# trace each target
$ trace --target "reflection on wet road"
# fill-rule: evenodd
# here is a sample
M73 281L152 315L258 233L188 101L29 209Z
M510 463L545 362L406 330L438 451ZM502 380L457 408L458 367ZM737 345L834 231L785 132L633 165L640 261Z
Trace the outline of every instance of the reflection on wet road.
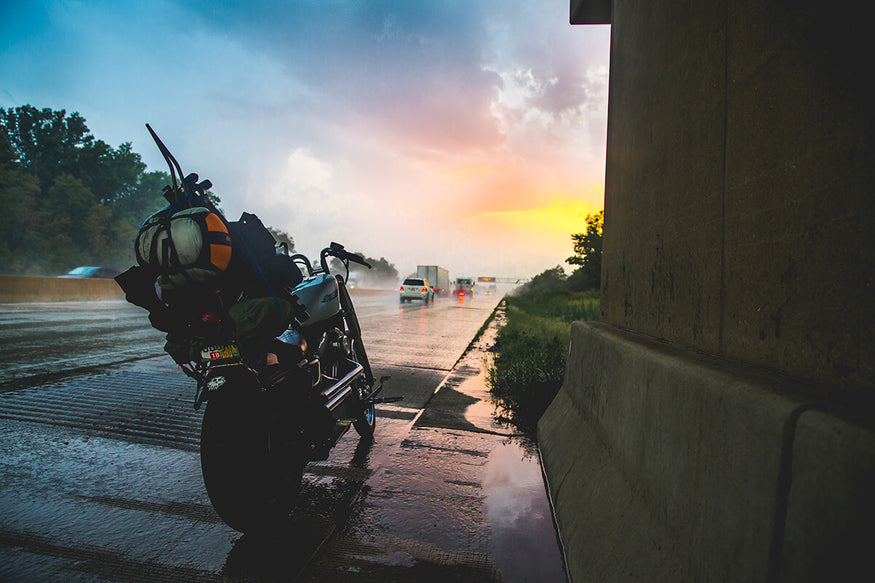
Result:
M564 581L536 451L493 423L482 380L485 340L459 359L498 301L498 297L399 305L395 293L354 295L369 354L377 374L392 374L385 393L404 395L404 402L379 406L376 441L362 443L353 432L343 438L327 460L308 464L294 513L285 531L267 541L239 534L222 524L210 505L201 480L197 444L201 414L191 408L194 387L162 352L163 338L146 324L143 311L123 304L0 305L5 355L0 363L0 439L0 580L129 581L316 581L521 580Z

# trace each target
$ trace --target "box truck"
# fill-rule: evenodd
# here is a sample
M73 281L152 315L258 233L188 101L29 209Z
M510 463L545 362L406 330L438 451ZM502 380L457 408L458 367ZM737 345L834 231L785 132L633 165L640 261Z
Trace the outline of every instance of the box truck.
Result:
M423 278L428 280L430 285L434 291L435 295L447 295L450 291L450 283L447 269L434 265L417 265L417 277Z

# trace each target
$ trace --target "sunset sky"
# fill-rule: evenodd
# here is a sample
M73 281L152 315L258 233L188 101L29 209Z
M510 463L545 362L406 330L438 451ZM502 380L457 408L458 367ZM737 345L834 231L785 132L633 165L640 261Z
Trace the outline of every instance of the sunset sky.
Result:
M569 234L583 230L585 215L603 208L609 41L610 27L568 25L569 0L397 0L331 0L216 2L206 0L3 2L0 6L0 107L31 105L81 113L93 134L113 146L129 141L152 170L168 170L143 124L150 123L186 171L211 180L231 221L246 210L294 236L297 250L312 255L333 240L373 257L386 257L404 277L420 263L445 265L453 276L528 277L561 263L573 252Z

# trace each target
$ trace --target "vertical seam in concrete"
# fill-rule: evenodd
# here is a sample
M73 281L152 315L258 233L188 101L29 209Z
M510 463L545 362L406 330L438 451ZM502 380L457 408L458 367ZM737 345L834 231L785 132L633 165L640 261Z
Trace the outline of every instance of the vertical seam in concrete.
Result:
M729 93L730 89L729 70L729 0L724 0L724 100L723 173L721 200L721 239L720 243L721 253L719 300L718 354L724 354L724 341L726 310L726 198L728 183L728 155Z
M775 502L775 513L770 546L767 582L776 583L781 582L781 569L783 546L786 528L786 521L789 503L789 494L792 483L792 474L793 452L796 431L799 419L803 413L816 408L814 404L805 404L794 410L785 421L782 436L782 446Z
M554 494L551 490L550 483L541 452L540 440L537 440L536 446L540 468L551 512L551 517L561 557L564 572L567 582L571 583L571 577L567 559L567 553L561 533L558 520L558 515L554 500ZM560 485L564 479L564 477L559 480Z

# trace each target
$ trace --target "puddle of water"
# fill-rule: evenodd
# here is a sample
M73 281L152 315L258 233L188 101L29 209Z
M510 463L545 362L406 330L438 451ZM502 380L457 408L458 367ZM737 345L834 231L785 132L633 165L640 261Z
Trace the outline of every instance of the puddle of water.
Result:
M566 582L567 580L537 454L527 450L518 440L509 440L494 449L489 456L482 485L485 495L485 517L491 528L490 553L493 563L507 583L528 581L549 582Z

